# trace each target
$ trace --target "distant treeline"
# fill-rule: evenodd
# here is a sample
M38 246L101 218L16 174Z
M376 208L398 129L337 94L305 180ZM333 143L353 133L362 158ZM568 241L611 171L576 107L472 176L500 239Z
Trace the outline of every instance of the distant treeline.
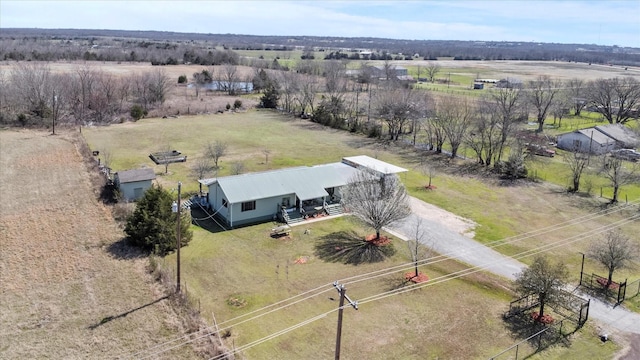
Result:
M0 60L38 60L42 61L79 60L151 62L160 65L191 63L210 65L229 63L239 64L239 56L233 50L263 50L283 51L304 50L302 57L307 58L315 51L325 52L323 59L373 60L380 59L407 60L420 59L433 60L444 57L460 60L518 60L563 61L632 66L640 66L640 49L614 46L605 46L589 44L568 44L525 42L497 42L426 40L406 40L375 38L357 38L302 36L267 36L224 34L207 34L147 31L52 29L3 29L0 35Z

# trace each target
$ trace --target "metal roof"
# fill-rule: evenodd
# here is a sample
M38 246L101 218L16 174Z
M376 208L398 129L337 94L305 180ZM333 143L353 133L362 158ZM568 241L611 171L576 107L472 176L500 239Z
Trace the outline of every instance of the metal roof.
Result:
M115 174L118 178L119 183L129 183L141 181L152 180L156 178L153 168L140 168L142 169L137 169L120 171Z
M343 163L333 163L309 167L301 167L223 177L216 179L203 179L200 183L211 185L217 182L224 193L229 203L236 203L286 195L295 193L300 200L307 200L330 195L324 190L328 188L346 185L358 170Z
M615 140L608 136L598 131L593 128L588 129L576 130L575 132L582 134L587 137L592 141L598 144L604 144L611 143L615 142Z
M610 124L606 125L599 125L594 128L615 140L621 143L625 146L632 147L636 146L640 142L631 129L628 128L621 124Z
M408 170L368 156L362 155L358 156L348 157L343 158L343 162L349 165L360 167L365 167L385 175L399 173L408 171Z

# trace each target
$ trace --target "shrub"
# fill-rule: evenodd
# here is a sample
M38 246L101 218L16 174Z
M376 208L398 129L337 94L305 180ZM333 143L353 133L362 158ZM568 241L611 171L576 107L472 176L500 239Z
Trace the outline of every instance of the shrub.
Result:
M231 106L228 102L225 107L227 111L231 109Z
M136 121L139 120L148 114L147 110L143 109L141 106L136 104L131 107L130 112L131 117Z
M187 83L187 76L185 75L180 75L178 78L178 83L181 84Z
M242 101L238 99L237 98L234 102L233 107L234 110L240 109L242 106Z

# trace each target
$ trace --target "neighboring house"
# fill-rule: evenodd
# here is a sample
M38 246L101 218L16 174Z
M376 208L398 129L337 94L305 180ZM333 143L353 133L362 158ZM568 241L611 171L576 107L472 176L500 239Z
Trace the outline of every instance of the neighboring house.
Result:
M519 79L512 78L508 78L506 79L502 79L497 82L495 86L495 87L500 88L522 88L523 84L521 80Z
M392 65L388 70L390 73L390 75L394 75L398 78L404 77L408 76L408 70L402 66L398 66ZM371 68L373 77L380 78L387 78L387 69L383 66L373 66Z
M152 186L152 182L156 177L153 168L142 168L140 169L128 170L116 172L114 175L114 183L119 190L123 198L127 201L133 201L142 197L147 189L148 189Z
M408 170L365 156L346 157L340 162L321 165L300 167L199 180L200 183L207 186L209 190L206 196L209 208L230 227L279 219L288 223L298 222L308 217L323 214L335 215L342 212L341 201L341 188L349 182L359 170L366 170L381 176L387 176Z
M590 129L577 130L572 132L559 135L557 139L557 147L564 150L573 151L577 151L582 153L601 154L607 153L615 149L616 144L615 140L591 127Z
M631 130L625 126L621 124L610 124L606 125L600 125L595 127L595 129L611 138L615 140L616 144L616 148L629 149L634 149L639 146L640 140L635 133Z

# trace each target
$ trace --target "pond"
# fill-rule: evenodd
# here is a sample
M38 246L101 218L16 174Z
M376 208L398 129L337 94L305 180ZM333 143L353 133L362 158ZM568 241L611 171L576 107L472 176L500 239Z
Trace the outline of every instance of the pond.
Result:
M233 86L238 92L242 92L249 93L253 91L253 86L252 82L232 82L230 83L222 81L215 81L201 84L201 88L208 90L217 91L226 91L225 88L227 86ZM190 83L186 86L189 88L193 88L195 85L194 83Z

